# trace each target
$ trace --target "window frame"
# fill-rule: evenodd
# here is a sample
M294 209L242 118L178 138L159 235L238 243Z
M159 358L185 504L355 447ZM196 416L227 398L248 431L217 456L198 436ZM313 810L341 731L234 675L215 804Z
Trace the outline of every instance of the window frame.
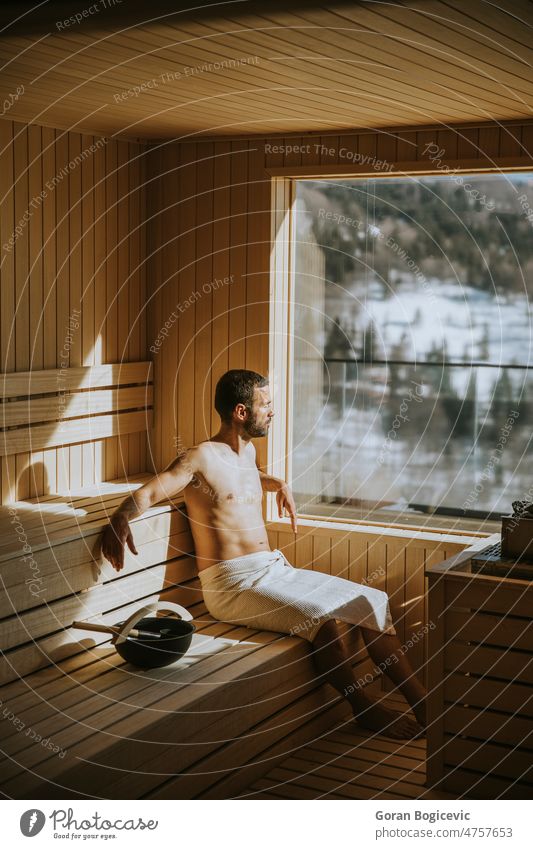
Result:
M269 473L292 483L291 449L292 439L292 403L293 378L292 333L294 325L294 267L295 253L293 245L296 185L299 180L391 178L414 176L442 176L442 171L427 168L426 163L414 162L388 172L371 171L361 167L348 171L343 167L322 168L317 166L266 169L271 179L271 238L269 304L269 373L274 413L268 439L267 457ZM468 524L461 526L461 517L440 517L434 521L429 514L399 522L382 521L298 513L299 518L313 521L317 526L338 523L345 525L378 528L385 534L388 528L394 531L405 529L415 531L418 538L423 538L424 533L461 535L492 534L500 531L500 521L467 519ZM533 171L533 162L517 165L507 160L499 162L494 160L491 167L485 167L477 161L449 162L450 171L468 174L500 174ZM267 493L266 521L290 525L289 519L279 520L274 494ZM450 520L455 523L450 528Z

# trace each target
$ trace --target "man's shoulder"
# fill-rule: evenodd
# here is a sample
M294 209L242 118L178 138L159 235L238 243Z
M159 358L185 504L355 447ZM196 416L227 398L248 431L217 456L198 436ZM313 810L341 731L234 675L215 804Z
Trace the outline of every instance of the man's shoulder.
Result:
M219 443L206 439L194 445L187 449L187 457L190 462L200 465L204 462L212 462L216 457L217 448Z

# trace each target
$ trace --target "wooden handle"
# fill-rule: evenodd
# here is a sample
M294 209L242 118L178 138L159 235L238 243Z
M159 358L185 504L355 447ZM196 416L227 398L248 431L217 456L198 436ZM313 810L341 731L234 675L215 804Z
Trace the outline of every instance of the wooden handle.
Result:
M94 631L104 633L109 633L114 635L119 633L119 629L115 627L101 624L75 621L73 622L71 627L83 630Z
M72 623L71 627L83 630L93 631L115 635L120 634L120 628L116 626L111 626L95 623L88 623L76 621ZM161 638L162 634L157 632L153 632L135 629L131 629L129 632L129 636L136 638L144 636L153 639Z

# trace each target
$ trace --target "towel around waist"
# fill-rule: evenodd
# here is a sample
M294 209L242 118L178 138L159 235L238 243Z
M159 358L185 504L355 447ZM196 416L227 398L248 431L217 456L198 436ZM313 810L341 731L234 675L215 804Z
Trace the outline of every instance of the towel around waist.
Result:
M273 550L253 552L230 560L221 561L206 568L198 571L201 584L204 589L208 584L231 582L231 578L238 579L267 573L275 563L290 565L283 554L278 548Z

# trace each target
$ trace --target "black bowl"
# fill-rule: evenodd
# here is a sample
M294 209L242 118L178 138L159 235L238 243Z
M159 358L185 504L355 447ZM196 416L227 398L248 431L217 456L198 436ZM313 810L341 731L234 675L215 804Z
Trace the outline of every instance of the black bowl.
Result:
M191 621L169 617L147 617L140 620L134 627L146 631L157 633L164 629L170 633L163 637L153 639L147 636L137 637L128 636L125 641L115 644L115 648L122 658L136 666L143 668L158 668L166 666L180 659L189 649L195 627ZM123 621L116 625L121 626Z

